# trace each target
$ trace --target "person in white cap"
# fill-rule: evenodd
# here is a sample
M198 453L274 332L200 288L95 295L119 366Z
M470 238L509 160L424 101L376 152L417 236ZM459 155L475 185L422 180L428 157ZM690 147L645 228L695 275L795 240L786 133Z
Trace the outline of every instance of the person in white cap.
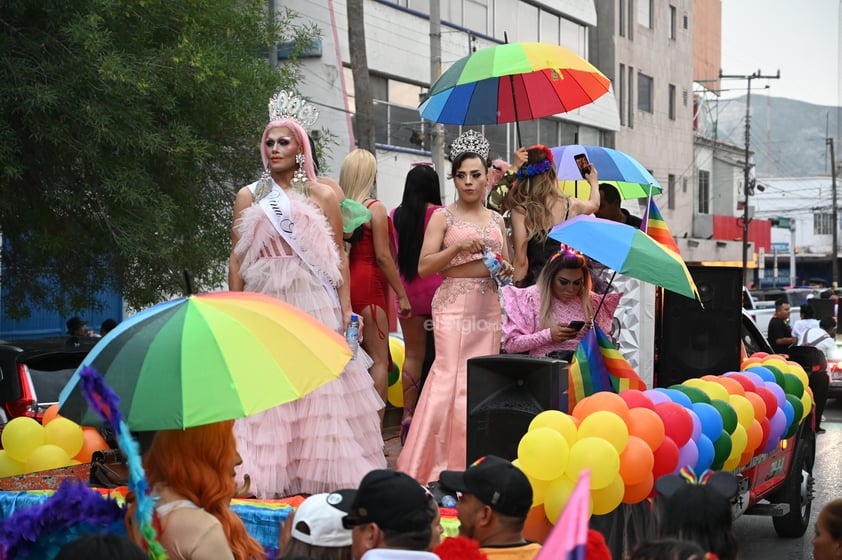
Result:
M356 490L341 490L336 492L315 494L307 498L285 522L281 537L280 549L283 557L306 557L312 560L351 560L352 531L343 527L343 519L350 511L351 502Z

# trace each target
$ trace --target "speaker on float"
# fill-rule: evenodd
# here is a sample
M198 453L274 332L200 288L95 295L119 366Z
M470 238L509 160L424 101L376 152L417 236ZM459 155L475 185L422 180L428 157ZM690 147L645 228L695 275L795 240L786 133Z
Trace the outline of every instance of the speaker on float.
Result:
M466 460L469 465L478 458L490 454L513 460L517 457L517 447L534 416L545 410L567 410L568 362L552 358L514 354L473 357L467 361L467 437Z
M742 269L731 267L688 266L698 289L701 302L664 290L663 294L657 386L665 387L708 374L716 375L740 369L740 346L742 315Z

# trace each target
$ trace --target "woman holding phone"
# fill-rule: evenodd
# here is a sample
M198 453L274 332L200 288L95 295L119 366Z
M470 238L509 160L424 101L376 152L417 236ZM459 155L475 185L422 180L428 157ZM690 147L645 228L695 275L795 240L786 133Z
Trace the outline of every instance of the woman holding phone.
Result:
M527 352L531 355L546 355L552 353L560 353L559 357L569 360L585 333L593 324L595 311L599 307L599 314L595 321L604 332L610 332L614 311L622 294L618 293L606 294L600 308L601 295L591 292L591 278L585 256L571 248L561 245L560 250L554 254L540 272L537 283L527 288L506 287L502 289L505 312L503 327L503 348L508 353Z
M558 244L547 237L552 227L579 214L594 214L599 208L598 173L594 166L585 160L579 164L591 187L589 200L582 200L568 196L559 189L555 165L551 151L543 145L535 145L526 150L526 162L518 171L515 185L509 193L507 204L511 211L511 224L514 255L514 282L520 287L527 287L535 284L538 274L551 255L557 251Z

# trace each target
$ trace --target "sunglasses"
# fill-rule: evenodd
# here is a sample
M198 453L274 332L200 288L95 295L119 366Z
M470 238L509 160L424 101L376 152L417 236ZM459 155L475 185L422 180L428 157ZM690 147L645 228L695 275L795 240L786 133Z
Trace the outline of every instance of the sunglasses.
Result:
M565 287L571 284L576 287L579 287L583 285L584 281L583 279L580 279L572 281L566 278L561 277L557 279L560 286Z

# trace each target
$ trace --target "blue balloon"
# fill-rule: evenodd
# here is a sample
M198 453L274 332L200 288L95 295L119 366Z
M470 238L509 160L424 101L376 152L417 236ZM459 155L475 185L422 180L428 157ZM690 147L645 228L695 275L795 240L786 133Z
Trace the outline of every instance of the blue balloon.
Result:
M710 438L703 433L696 442L698 453L698 457L695 471L700 473L707 469L709 469L713 462L715 454L714 446Z
M692 409L699 418L701 423L702 435L707 436L711 442L720 437L724 427L722 417L718 410L712 405L700 402L692 404Z
M669 397L671 401L676 403L686 408L690 408L693 403L688 396L684 393L680 391L675 389L661 388L657 388L656 391L659 391L665 394Z
M786 421L786 428L783 433L785 433L789 430L795 417L795 410L792 404L788 401L786 401L782 409L785 415Z
M775 376L773 372L767 368L762 366L752 366L746 370L754 373L761 377L765 381L777 382Z

